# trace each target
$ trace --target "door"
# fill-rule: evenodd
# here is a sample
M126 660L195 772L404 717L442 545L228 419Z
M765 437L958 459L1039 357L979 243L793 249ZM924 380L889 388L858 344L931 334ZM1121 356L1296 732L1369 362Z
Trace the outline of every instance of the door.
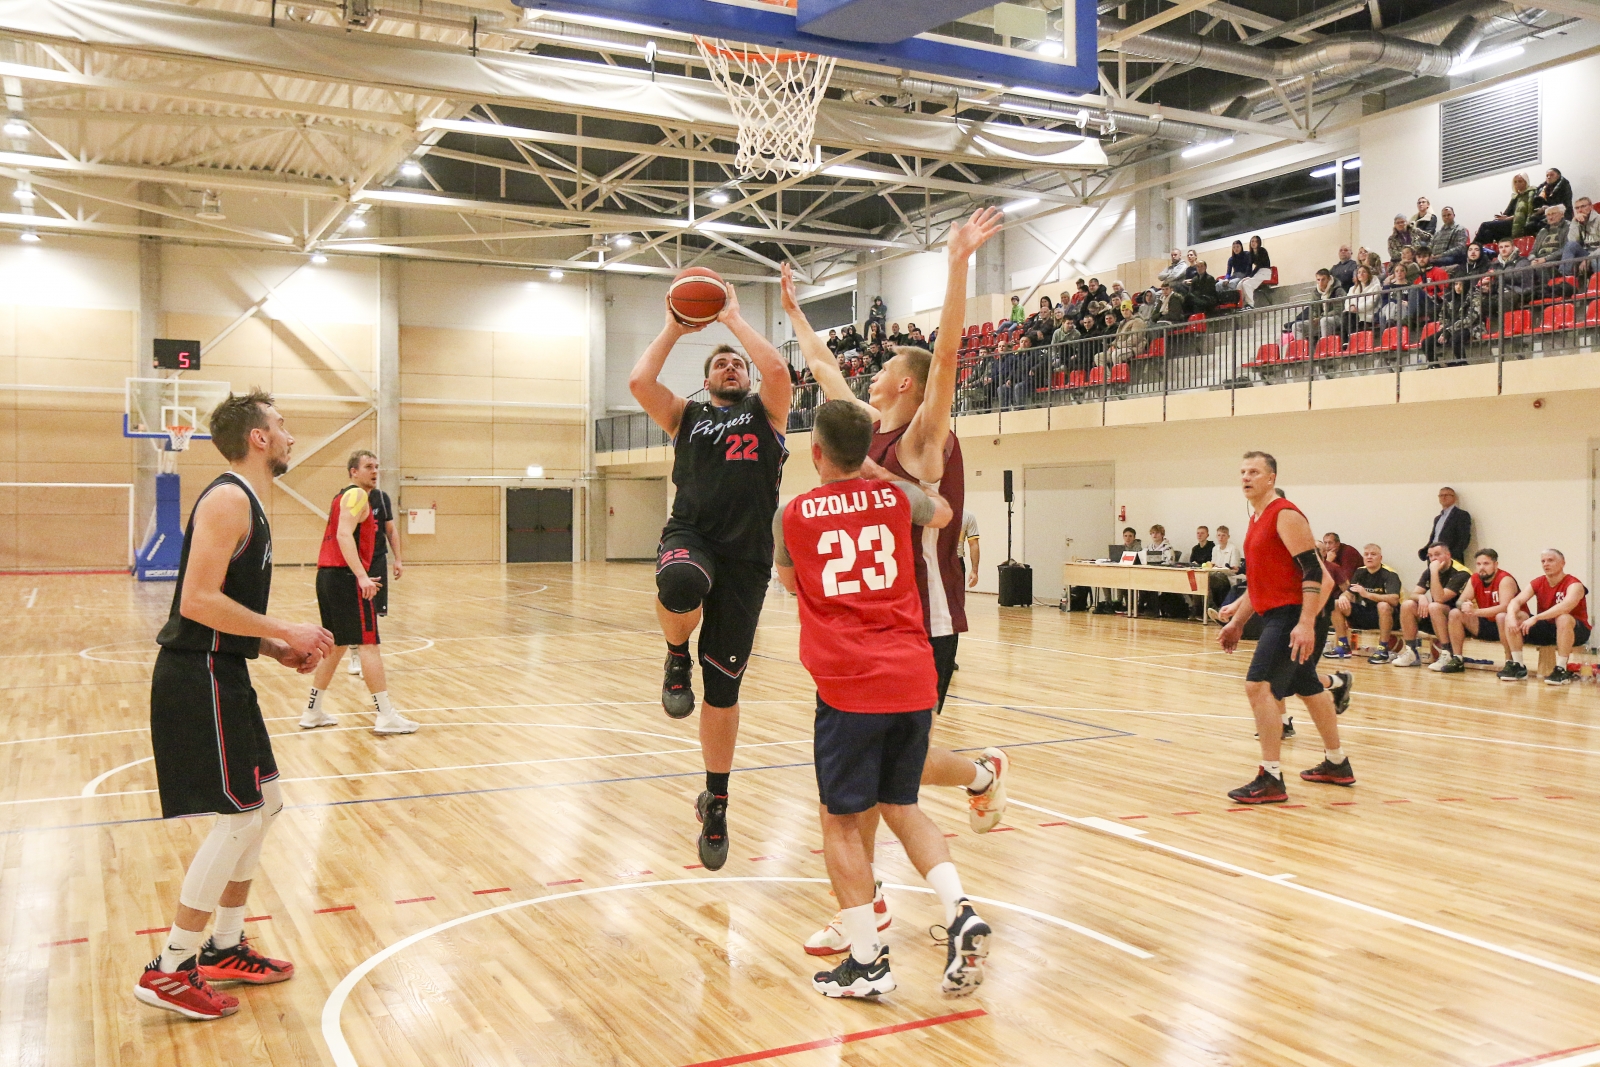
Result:
M668 512L666 478L642 479L613 478L606 481L607 522L606 527L606 560L655 560L657 547Z
M571 489L528 488L508 488L506 492L506 561L510 563L531 562L571 562L573 558L572 532L573 498Z
M1021 560L1033 566L1035 594L1041 599L1053 601L1062 595L1061 564L1072 558L1100 558L1110 542L1108 533L1114 526L1114 464L1027 467L1023 472L1023 510Z

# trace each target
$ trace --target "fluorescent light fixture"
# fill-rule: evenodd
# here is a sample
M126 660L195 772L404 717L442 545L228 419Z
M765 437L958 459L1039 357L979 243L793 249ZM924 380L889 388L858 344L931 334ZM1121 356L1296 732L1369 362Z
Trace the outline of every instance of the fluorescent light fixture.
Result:
M328 257L324 254L319 252L312 255L310 261L312 264L321 265L328 263Z
M1526 50L1521 44L1493 50L1475 55L1452 66L1447 73L1451 76L1457 76L1520 57Z
M847 164L840 163L829 166L822 171L823 175L872 180L883 180L893 177L892 172Z
M559 269L553 269L548 272L548 276L550 280L560 282L564 277L564 272Z
M358 214L353 214L346 221L346 228L352 230L364 230L366 227L366 221Z
M1040 204L1039 198L1026 198L1003 205L1001 210L1005 213L1011 213L1025 210Z
M26 205L30 205L34 203L36 198L34 192L29 188L25 186L19 186L14 192L15 199L20 203Z
M615 238L613 243L616 248L625 249L632 247L633 243L633 239L629 235L623 234Z
M1346 161L1343 165L1343 169L1347 171L1361 169L1361 159L1358 157Z
M400 173L402 177L409 178L414 178L421 177L423 173L423 169L420 163L415 160L408 160L400 166Z
M1181 152L1182 158L1191 159L1224 148L1233 144L1234 140L1231 136L1220 140L1192 145Z
M1338 170L1338 164L1331 163L1308 172L1310 178L1325 178L1334 175Z
M23 232L20 236L21 240L26 243L37 243L41 241L40 235L33 231L29 230Z
M544 468L540 465L527 465L526 470L525 477L533 479L542 479L544 476Z
M725 192L719 190L710 194L708 199L711 204L719 206L728 204L731 201L729 195Z
M3 125L3 131L6 136L17 138L27 137L30 133L30 128L24 120L17 116L13 116Z

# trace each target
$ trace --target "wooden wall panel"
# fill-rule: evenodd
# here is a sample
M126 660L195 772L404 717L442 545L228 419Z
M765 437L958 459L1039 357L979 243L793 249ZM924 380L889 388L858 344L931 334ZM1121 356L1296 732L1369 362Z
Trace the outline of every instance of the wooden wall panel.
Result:
M136 324L136 316L132 311L82 308L39 307L25 305L16 307L16 354L60 360L114 360L127 367L133 348Z
M400 358L402 372L459 376L488 377L494 373L493 354L493 340L496 335L486 331L473 331L411 326L403 326L400 330Z
M497 486L403 486L397 505L403 557L406 562L460 563L465 562L498 562L500 557L500 501L502 490ZM436 507L436 534L412 536L407 533L406 509Z

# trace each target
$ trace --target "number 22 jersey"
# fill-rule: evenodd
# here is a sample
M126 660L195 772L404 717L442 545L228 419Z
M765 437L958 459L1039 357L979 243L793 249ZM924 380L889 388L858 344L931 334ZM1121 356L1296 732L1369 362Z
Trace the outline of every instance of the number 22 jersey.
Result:
M777 506L783 465L788 454L782 437L774 430L761 397L753 393L726 408L699 401L687 402L674 442L673 482L677 490L666 531L688 529L697 532L717 554L732 559L768 563L772 557L772 518Z
M932 518L932 504L922 495L915 506L901 487L885 481L858 478L824 485L792 499L781 514L781 536L775 553L778 564L794 566L801 624L800 656L824 702L839 710L860 713L895 713L930 709L937 703L936 672L923 621L921 598L915 578L915 551L911 527Z

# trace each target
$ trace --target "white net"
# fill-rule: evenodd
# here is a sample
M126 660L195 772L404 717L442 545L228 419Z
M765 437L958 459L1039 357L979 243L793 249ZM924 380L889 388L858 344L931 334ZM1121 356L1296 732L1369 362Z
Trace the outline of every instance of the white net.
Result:
M748 45L737 45L716 38L695 38L707 62L711 79L728 98L738 124L736 166L743 175L754 177L789 174L813 163L812 143L817 113L835 63L834 57Z

